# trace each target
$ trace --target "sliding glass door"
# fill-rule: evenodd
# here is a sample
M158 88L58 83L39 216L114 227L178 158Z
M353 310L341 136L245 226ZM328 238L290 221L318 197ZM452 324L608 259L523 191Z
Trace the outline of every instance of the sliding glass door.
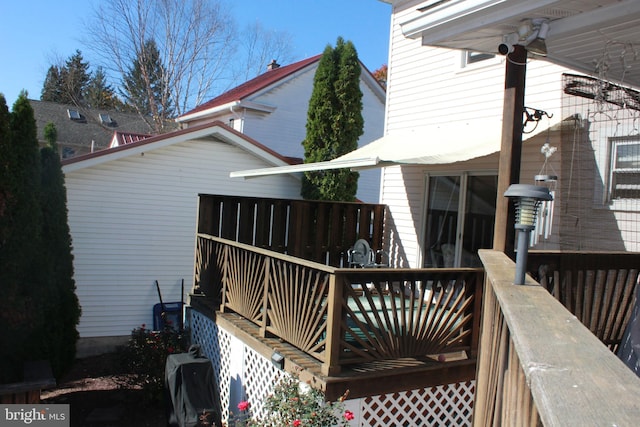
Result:
M423 260L423 267L476 267L481 265L477 253L478 249L492 247L497 186L497 175L463 173L458 175L431 175L427 178L426 213Z

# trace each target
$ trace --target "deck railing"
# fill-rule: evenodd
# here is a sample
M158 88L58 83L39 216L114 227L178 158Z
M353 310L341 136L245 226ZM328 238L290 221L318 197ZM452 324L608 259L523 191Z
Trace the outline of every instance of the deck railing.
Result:
M640 391L640 380L586 327L546 290L529 277L525 286L513 285L515 266L503 253L485 250L479 252L486 272L481 333L480 352L478 357L476 392L474 407L474 425L481 426L499 425L512 426L581 426L588 425L629 426L636 425L640 419L640 405L636 404Z
M321 361L323 374L337 374L344 365L410 357L424 358L430 356L437 360L438 354L463 351L472 357L476 356L479 336L479 318L483 269L354 269L336 268L208 235L198 233L196 280L207 295L218 301L221 312L232 311L255 323L263 336L276 336Z
M632 313L635 287L640 275L640 253L596 252L530 251L528 259L529 271L533 271L533 277L599 338L606 345L614 352L616 352Z

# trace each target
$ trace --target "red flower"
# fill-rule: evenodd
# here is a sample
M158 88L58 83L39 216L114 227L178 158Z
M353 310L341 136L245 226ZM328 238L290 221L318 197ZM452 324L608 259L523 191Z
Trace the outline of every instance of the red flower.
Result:
M168 352L171 353L173 353L175 351L173 347L169 346L168 348Z
M248 409L250 405L248 401L241 401L237 406L240 411L244 411L248 410Z
M301 426L302 422L298 419L297 419L293 421L293 427L297 427Z
M350 410L346 410L344 413L344 418L348 421L349 421L354 419L354 414Z

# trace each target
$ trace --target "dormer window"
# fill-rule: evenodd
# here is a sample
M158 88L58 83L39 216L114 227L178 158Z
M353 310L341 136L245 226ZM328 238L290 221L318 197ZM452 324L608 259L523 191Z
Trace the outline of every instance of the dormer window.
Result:
M82 117L78 110L72 109L67 109L67 111L69 119L78 121L82 120Z
M101 123L105 125L113 125L114 123L114 122L110 116L109 114L99 114L99 118Z

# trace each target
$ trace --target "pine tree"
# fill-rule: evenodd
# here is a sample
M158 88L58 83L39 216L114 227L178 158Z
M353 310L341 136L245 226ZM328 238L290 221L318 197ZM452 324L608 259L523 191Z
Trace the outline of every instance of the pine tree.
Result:
M84 61L82 54L78 49L76 52L66 60L64 65L60 66L52 65L49 69L43 85L40 100L45 101L75 105L80 106L84 105L85 92L91 77L88 71L89 67L89 63Z
M164 124L171 116L173 111L170 96L169 87L159 51L154 40L149 40L144 44L144 48L138 53L137 59L123 79L123 89L122 94L127 105L134 108L139 114L150 121L154 130L158 132L162 131Z
M63 98L62 103L79 105L83 105L84 99L84 94L86 87L90 80L90 76L88 71L89 67L89 63L84 61L82 54L80 50L76 50L75 54L68 58L64 66L61 71L61 77L63 85Z
M99 109L117 109L121 108L121 102L117 97L114 90L111 85L108 84L106 75L102 67L98 67L92 76L87 85L84 96L85 105L90 108Z
M43 101L55 102L58 103L62 102L63 96L63 85L60 71L59 67L52 65L49 69L46 76L41 93L40 99Z
M305 163L325 161L331 160L357 148L357 142L363 131L364 122L362 116L362 93L360 89L360 65L355 48L350 41L345 43L342 38L338 38L335 48L326 47L320 60L314 79L314 86L309 105L305 139L302 144L305 150ZM347 201L354 201L359 174L346 169L305 172L303 177L301 194L305 199Z

